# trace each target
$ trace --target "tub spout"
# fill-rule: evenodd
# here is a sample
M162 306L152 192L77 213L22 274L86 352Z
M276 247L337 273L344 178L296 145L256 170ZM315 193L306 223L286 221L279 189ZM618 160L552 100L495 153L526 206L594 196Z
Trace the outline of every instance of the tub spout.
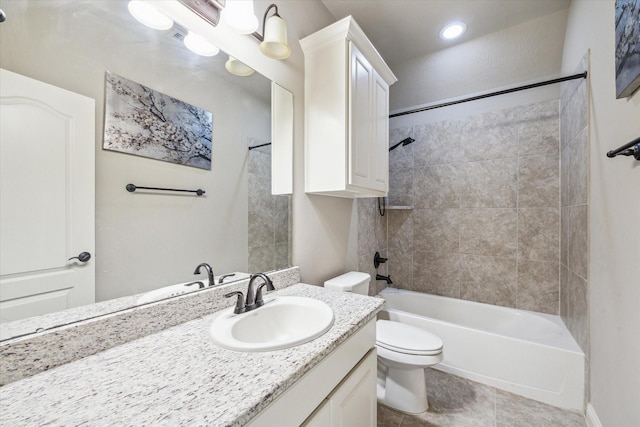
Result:
M393 284L392 279L391 281L390 275L386 276L380 275L381 274L376 274L376 280L384 280L389 285Z

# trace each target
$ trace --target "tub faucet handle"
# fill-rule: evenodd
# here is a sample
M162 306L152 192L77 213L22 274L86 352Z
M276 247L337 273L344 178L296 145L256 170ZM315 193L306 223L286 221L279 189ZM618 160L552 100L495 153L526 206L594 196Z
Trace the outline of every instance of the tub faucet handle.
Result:
M376 269L378 268L380 264L387 262L388 258L383 258L380 254L379 252L376 252L374 256L374 266Z

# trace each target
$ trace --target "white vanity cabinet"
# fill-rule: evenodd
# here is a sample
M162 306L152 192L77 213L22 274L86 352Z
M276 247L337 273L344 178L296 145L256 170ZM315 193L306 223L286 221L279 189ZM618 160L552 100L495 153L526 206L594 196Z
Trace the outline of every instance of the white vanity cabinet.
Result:
M362 427L375 426L377 422L376 378L377 362L376 352L372 350L332 392L322 404L301 426L306 427Z
M307 427L375 427L377 423L377 404L376 389L377 365L375 347L375 320L374 318L333 351L316 366L302 377L249 423L250 427L295 426L301 425Z
M385 196L388 190L388 142L389 88L397 79L353 18L349 16L299 41L305 54L305 192L310 193L354 198Z

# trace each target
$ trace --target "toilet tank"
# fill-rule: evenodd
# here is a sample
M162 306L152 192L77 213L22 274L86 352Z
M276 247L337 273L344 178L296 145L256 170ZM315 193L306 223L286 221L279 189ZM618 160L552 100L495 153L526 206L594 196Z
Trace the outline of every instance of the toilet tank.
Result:
M328 289L332 289L345 292L351 292L366 295L368 295L369 284L370 280L370 275L366 273L352 271L328 280L324 282L324 287Z

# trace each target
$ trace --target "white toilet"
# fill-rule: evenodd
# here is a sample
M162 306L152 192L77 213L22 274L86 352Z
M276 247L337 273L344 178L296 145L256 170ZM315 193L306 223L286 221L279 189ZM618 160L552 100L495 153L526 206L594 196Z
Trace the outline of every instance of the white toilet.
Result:
M376 320L376 345L378 360L378 378L377 397L379 402L401 411L409 413L420 413L426 411L428 407L424 369L443 361L443 342L437 335L413 326L389 320ZM357 272L350 272L324 282L324 288L367 295L370 281L370 274Z

